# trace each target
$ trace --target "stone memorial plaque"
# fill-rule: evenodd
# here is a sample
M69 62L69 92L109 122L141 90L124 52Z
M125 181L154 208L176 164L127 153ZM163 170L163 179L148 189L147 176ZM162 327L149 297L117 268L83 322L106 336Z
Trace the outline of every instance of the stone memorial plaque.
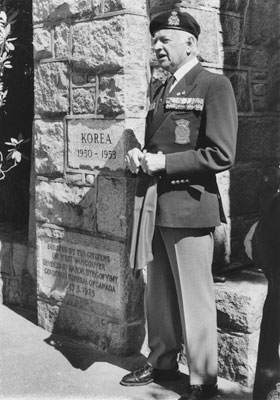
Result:
M42 279L41 290L47 293L54 291L65 293L68 295L100 303L104 305L116 308L120 305L120 279L118 267L120 264L120 258L119 254L105 250L85 246L78 244L71 244L52 239L46 239L41 241L39 247Z
M96 119L69 119L67 122L67 166L71 169L81 169L108 168L111 170L116 170L120 168L124 168L124 145L123 140L124 125L123 121Z

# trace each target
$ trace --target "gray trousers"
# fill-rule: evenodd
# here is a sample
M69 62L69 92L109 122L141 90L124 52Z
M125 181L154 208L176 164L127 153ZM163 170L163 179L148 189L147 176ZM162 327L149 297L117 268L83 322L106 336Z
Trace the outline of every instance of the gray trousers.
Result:
M202 229L156 227L153 242L153 251L154 259L147 267L146 307L148 330L148 338L150 353L147 362L155 368L166 369L178 368L177 359L181 348L182 338L184 341L190 376L190 384L215 384L217 377L217 329L214 287L211 269L214 239L212 230Z

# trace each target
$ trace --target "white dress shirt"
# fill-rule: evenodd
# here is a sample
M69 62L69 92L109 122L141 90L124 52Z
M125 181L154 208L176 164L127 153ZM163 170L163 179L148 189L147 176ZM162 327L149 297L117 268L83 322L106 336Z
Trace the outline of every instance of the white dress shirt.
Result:
M196 57L191 60L187 62L176 71L173 75L175 78L176 79L172 86L170 87L169 94L177 84L183 77L186 73L190 71L195 65L199 63L197 57Z

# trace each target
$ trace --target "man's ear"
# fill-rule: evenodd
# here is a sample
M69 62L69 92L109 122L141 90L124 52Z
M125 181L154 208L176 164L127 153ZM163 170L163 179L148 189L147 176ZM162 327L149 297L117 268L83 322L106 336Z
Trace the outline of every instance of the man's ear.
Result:
M193 37L189 37L186 42L186 47L187 45L186 51L187 55L190 55L192 51L194 44L194 39Z

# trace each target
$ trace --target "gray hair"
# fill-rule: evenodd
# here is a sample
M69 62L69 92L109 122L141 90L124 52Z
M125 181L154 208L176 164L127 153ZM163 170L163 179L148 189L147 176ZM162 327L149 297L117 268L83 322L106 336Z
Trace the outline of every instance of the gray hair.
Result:
M176 30L176 32L180 41L187 42L188 42L191 37L193 42L193 47L192 54L195 54L193 55L198 56L199 52L198 45L198 41L195 36L188 32L179 30Z

